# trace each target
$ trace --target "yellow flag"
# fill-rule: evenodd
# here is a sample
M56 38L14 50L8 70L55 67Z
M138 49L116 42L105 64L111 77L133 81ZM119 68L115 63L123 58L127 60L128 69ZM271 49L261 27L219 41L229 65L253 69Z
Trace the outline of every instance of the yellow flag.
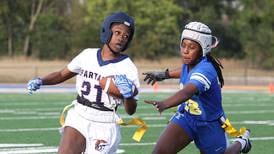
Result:
M59 121L60 125L63 126L65 122L65 115L68 109L72 107L74 104L72 103L73 104L66 105L63 110L60 116Z
M139 142L140 142L141 139L144 135L147 129L147 125L146 124L142 119L138 118L134 118L132 119L128 122L124 122L121 118L121 120L117 122L118 124L123 126L132 125L136 125L140 126L135 132L132 138L136 141Z
M239 131L235 128L234 128L228 119L227 117L225 121L222 126L222 127L225 131L226 133L233 137L236 137L244 134L246 130L246 129L245 127L241 127Z

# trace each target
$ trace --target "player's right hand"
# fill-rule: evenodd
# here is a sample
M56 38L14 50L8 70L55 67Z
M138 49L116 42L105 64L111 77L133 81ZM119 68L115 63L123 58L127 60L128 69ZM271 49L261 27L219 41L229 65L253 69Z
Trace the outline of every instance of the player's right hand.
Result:
M146 72L142 74L145 75L144 81L148 83L146 84L150 84L153 85L157 82L155 81L162 81L166 79L167 79L171 78L169 76L169 72L167 68L166 71L162 72L155 72L157 71L153 72Z
M29 81L27 85L27 89L29 94L31 94L38 89L39 89L42 84L42 79L38 78L36 78L29 80Z

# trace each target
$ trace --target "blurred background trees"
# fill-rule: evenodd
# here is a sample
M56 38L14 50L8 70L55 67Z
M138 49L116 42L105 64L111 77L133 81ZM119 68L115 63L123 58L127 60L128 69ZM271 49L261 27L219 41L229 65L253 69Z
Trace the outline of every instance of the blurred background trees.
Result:
M252 0L209 0L205 1L193 0L139 0L135 1L127 0L38 0L2 0L0 3L0 56L4 56L8 57L19 56L31 57L41 59L62 59L66 58L70 59L82 49L90 47L101 47L102 45L99 40L101 24L106 16L115 11L123 11L134 17L136 24L136 31L134 39L128 52L133 58L143 58L156 60L162 58L175 56L179 56L179 45L181 32L185 24L191 21L202 21L211 27L213 34L219 38L221 42L218 48L212 53L221 58L245 59L255 67L267 69L272 69L274 65L274 35L273 31L274 27L274 1L270 0L262 0L258 1Z

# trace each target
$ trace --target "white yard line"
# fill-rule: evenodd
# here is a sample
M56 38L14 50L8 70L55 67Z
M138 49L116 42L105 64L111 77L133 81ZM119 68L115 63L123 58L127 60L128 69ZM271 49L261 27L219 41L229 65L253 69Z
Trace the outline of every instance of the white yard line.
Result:
M144 117L141 119L146 120L164 120L167 118L163 116L153 116L151 117Z
M272 137L257 137L249 138L253 141L263 141L270 140L274 140L274 136Z
M0 132L23 132L38 131L58 131L58 128L20 128L18 129L0 129Z
M8 144L0 144L0 148L4 148L17 147L30 147L43 146L43 144L38 143L40 144L23 144L25 143L21 144L10 144L6 143Z
M57 153L57 147L25 147L21 148L12 148L6 149L4 150L0 149L0 154L34 154L49 153Z
M57 119L60 117L58 116L22 116L18 117L0 117L0 120L31 120L46 119Z
M251 110L247 111L227 111L224 113L229 114L261 114L270 113L274 113L274 110Z
M137 146L135 145L139 146L143 146L152 145L156 145L156 142L144 143L139 143L133 142L135 143L121 143L118 145L123 146Z
M0 144L0 154L33 154L50 153L57 153L58 149L58 147L54 146L44 146L44 145L40 143L38 144ZM118 153L123 153L126 151L122 149L118 149L117 152Z
M274 106L274 104L266 103L255 104L243 103L239 104L241 103L230 104L232 103L229 103L221 105L224 107L247 107L245 106L252 107L269 107L267 106L272 107Z
M256 125L263 125L274 126L274 120L252 120L254 121L250 120L245 120L247 121L237 122L232 122L232 124L248 124L253 125L251 124Z

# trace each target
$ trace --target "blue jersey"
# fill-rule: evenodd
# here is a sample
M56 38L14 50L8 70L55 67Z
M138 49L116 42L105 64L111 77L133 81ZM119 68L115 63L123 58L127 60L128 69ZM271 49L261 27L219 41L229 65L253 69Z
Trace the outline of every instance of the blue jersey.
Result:
M190 99L182 103L178 110L181 112L184 112L195 119L203 121L213 121L217 119L224 114L221 102L222 102L221 89L219 82L217 73L214 67L210 61L205 57L189 72L188 67L185 63L183 65L180 77L180 86L187 85L185 84L191 83L195 85L198 90L196 94Z

